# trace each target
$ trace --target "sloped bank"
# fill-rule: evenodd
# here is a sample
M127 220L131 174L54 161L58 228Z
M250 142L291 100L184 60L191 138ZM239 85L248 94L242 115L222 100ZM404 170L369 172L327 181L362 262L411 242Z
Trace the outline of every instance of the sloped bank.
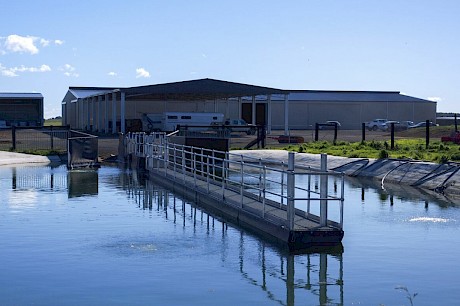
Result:
M351 158L332 156L328 155L328 169L342 172L351 177L363 177L378 180L383 188L385 184L401 184L431 191L435 193L449 195L460 195L460 164L455 163L441 164L411 160L385 159ZM288 151L278 150L237 150L230 153L242 155L246 157L268 159L287 162L288 156ZM300 163L304 165L319 168L320 164L320 155L316 154L302 153L296 153L295 156L296 163Z

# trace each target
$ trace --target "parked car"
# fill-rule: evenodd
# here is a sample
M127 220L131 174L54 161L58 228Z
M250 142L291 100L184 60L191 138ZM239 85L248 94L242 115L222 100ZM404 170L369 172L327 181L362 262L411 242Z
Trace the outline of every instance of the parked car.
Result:
M330 120L331 121L327 121L318 127L318 128L322 130L331 129L333 130L335 127L335 125L337 125L337 129L340 129L341 125L342 124L338 121Z
M387 124L388 120L386 119L374 119L373 121L367 122L366 121L366 126L368 130L376 131L379 130L384 131L388 130L389 126Z
M426 123L427 122L423 121L408 127L409 128L413 128L426 127ZM429 125L432 126L437 126L439 125L432 123L434 122L429 122Z
M395 122L394 129L395 127L395 131L401 131L406 130L415 123L411 122L413 121L397 121L399 122ZM391 127L390 122L387 122L387 124L389 127L389 128Z

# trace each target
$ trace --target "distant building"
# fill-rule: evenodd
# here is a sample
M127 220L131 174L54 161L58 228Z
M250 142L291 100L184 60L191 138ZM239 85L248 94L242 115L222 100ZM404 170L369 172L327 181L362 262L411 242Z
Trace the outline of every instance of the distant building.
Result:
M0 122L2 126L10 127L13 126L43 126L44 120L44 99L41 93L0 93Z
M361 129L361 123L378 118L401 121L408 120L416 122L428 120L436 122L436 102L403 95L398 92L388 91L329 91L307 90L287 90L209 79L196 80L127 88L87 87L70 87L62 102L62 110L63 124L76 129L105 133L125 132L138 129L143 114L160 113L170 111L195 112L219 112L224 114L225 118L241 118L250 123L264 124L269 132L273 130L282 130L286 131L298 129L313 129L316 123L321 123L331 120L342 122L342 129Z

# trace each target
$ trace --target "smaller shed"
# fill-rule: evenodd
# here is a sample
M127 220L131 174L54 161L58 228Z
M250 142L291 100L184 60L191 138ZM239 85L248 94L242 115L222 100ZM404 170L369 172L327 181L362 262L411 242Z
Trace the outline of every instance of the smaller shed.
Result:
M42 94L38 93L0 93L0 125L5 127L18 126L42 126L44 122L44 99Z

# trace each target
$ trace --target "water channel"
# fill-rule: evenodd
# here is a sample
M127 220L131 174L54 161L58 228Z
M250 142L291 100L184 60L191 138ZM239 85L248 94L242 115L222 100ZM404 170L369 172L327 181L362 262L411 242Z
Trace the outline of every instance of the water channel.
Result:
M208 214L198 206L143 178L132 171L114 166L104 166L96 171L67 171L65 166L19 166L0 168L0 305L336 305L457 305L460 267L457 261L460 250L460 201L401 186L384 185L384 190L377 182L347 179L345 191L344 239L340 247L325 249L312 249L300 254L292 254L244 230ZM334 181L330 181L329 188L336 188Z

